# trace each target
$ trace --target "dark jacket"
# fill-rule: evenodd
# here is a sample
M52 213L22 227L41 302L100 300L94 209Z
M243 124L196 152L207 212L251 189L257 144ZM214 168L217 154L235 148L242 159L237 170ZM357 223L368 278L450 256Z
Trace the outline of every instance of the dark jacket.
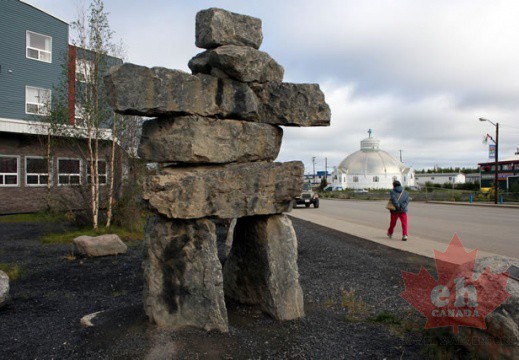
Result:
M390 199L395 207L396 207L396 211L394 212L403 212L407 213L407 209L409 201L409 197L408 192L405 191L402 186L398 186L392 189L390 193ZM399 196L400 196L400 201L398 200ZM400 194L402 193L401 197L400 195Z

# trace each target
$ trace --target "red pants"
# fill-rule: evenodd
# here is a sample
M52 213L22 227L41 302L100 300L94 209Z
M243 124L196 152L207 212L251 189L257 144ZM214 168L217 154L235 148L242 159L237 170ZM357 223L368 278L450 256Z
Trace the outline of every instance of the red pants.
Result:
M407 236L408 234L408 222L407 213L401 212L392 212L390 213L391 217L388 232L389 235L392 235L398 219L400 219L402 227L402 236Z

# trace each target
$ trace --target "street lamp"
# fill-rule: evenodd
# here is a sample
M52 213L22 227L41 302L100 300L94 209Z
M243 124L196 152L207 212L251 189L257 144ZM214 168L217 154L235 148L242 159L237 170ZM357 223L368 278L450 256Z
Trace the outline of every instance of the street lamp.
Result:
M498 178L498 145L499 127L499 123L495 123L487 119L483 118L479 118L479 121L484 122L488 122L495 126L496 130L495 141L495 169L494 190L494 200L495 204L498 204L498 196L499 191Z

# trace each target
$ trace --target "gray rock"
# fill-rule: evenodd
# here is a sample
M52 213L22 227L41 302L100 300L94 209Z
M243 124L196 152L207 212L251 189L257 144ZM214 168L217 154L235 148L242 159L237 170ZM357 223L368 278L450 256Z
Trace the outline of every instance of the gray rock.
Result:
M196 16L196 39L195 43L197 47L209 49L228 44L249 46L258 49L263 41L262 27L262 23L260 19L249 16L234 13L218 8L210 8L198 12Z
M224 300L222 269L217 254L215 225L209 219L189 220L176 220L166 219L159 216L153 216L148 219L145 230L145 259L143 263L145 281L144 292L144 303L145 311L151 322L164 326L178 328L186 326L192 326L210 331L214 329L224 332L228 331L227 313Z
M100 311L94 313L83 316L80 320L80 323L82 327L91 327L96 326L99 324L99 320L101 317L100 315L104 314L107 311Z
M92 257L105 256L123 254L127 252L127 245L115 234L107 234L94 237L85 235L74 238L73 243L75 250L75 252L85 256Z
M224 256L227 258L229 256L233 241L234 235L234 230L237 222L237 218L233 218L230 223L228 229L228 231L225 243L224 252Z
M506 290L512 296L486 317L487 330L482 330L469 327L460 327L458 337L463 344L474 352L480 354L480 357L506 359L519 359L519 281L508 277ZM474 269L473 279L479 279L481 276L486 277L490 276L484 271L488 266L492 274L500 274L504 272L512 265L519 266L519 260L514 259L501 256L490 256L482 259L476 262ZM495 303L494 299L477 296L478 308L493 308ZM490 280L484 286L494 286L497 282ZM492 294L496 293L502 289L497 288L490 290ZM468 271L471 271L469 263L467 264Z
M191 75L179 70L171 70L159 67L149 68L128 63L112 67L104 78L104 82L107 89L108 102L115 112L130 115L138 115L154 117L164 115L182 115L189 114L193 115L235 118L250 120L256 119L258 115L258 104L256 96L246 84L227 79L219 79L206 74Z
M148 201L150 206L162 214L170 218L192 219L212 216L225 219L254 215L280 214L291 210L291 203L294 196L300 193L303 181L304 165L300 162L278 163L260 162L231 164L220 166L208 166L181 168L166 168L161 175L149 176L144 183L143 198Z
M285 215L274 215L272 216L256 216L239 218L234 229L234 237L232 247L224 269L224 287L226 296L233 298L245 304L259 304L263 311L280 320L290 320L299 318L304 316L304 307L302 290L299 284L299 276L297 262L297 238L290 219Z
M282 129L276 126L233 120L212 119L194 116L184 116L151 120L144 123L142 135L138 153L141 158L156 162L174 162L200 164L264 161L273 161L279 153L283 133Z
M7 274L1 270L0 271L0 308L6 304L8 304L7 303L9 299L9 278Z
M331 111L318 84L266 83L268 84L250 84L258 98L260 105L259 114L260 112L259 122L288 126L330 126Z
M212 50L209 50L198 55L189 61L189 68L192 70L193 74L202 73L224 78L228 77L241 82L280 82L283 80L284 68L280 65L265 52L250 47L231 45L225 45Z

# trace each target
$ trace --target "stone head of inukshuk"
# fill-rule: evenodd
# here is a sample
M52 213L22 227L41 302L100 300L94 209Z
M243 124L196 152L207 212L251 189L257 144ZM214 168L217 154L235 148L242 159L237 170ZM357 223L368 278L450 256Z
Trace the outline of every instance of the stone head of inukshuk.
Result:
M146 116L156 118L145 122L138 152L141 158L161 164L159 175L148 176L144 185L143 196L156 215L149 217L145 230L145 276L144 307L150 321L162 326L193 326L206 329L229 330L224 294L243 303L259 305L265 312L280 320L296 319L305 315L297 265L297 240L291 222L283 213L290 211L293 198L301 192L304 169L302 162L273 163L280 149L283 132L280 126L329 126L330 110L317 84L282 83L284 69L266 53L258 50L263 38L260 19L213 8L198 12L196 19L196 46L206 49L188 62L193 74L158 67L148 68L127 63L111 69L105 79L110 104L117 113ZM232 246L223 271L217 253L214 218L228 219L237 218Z

